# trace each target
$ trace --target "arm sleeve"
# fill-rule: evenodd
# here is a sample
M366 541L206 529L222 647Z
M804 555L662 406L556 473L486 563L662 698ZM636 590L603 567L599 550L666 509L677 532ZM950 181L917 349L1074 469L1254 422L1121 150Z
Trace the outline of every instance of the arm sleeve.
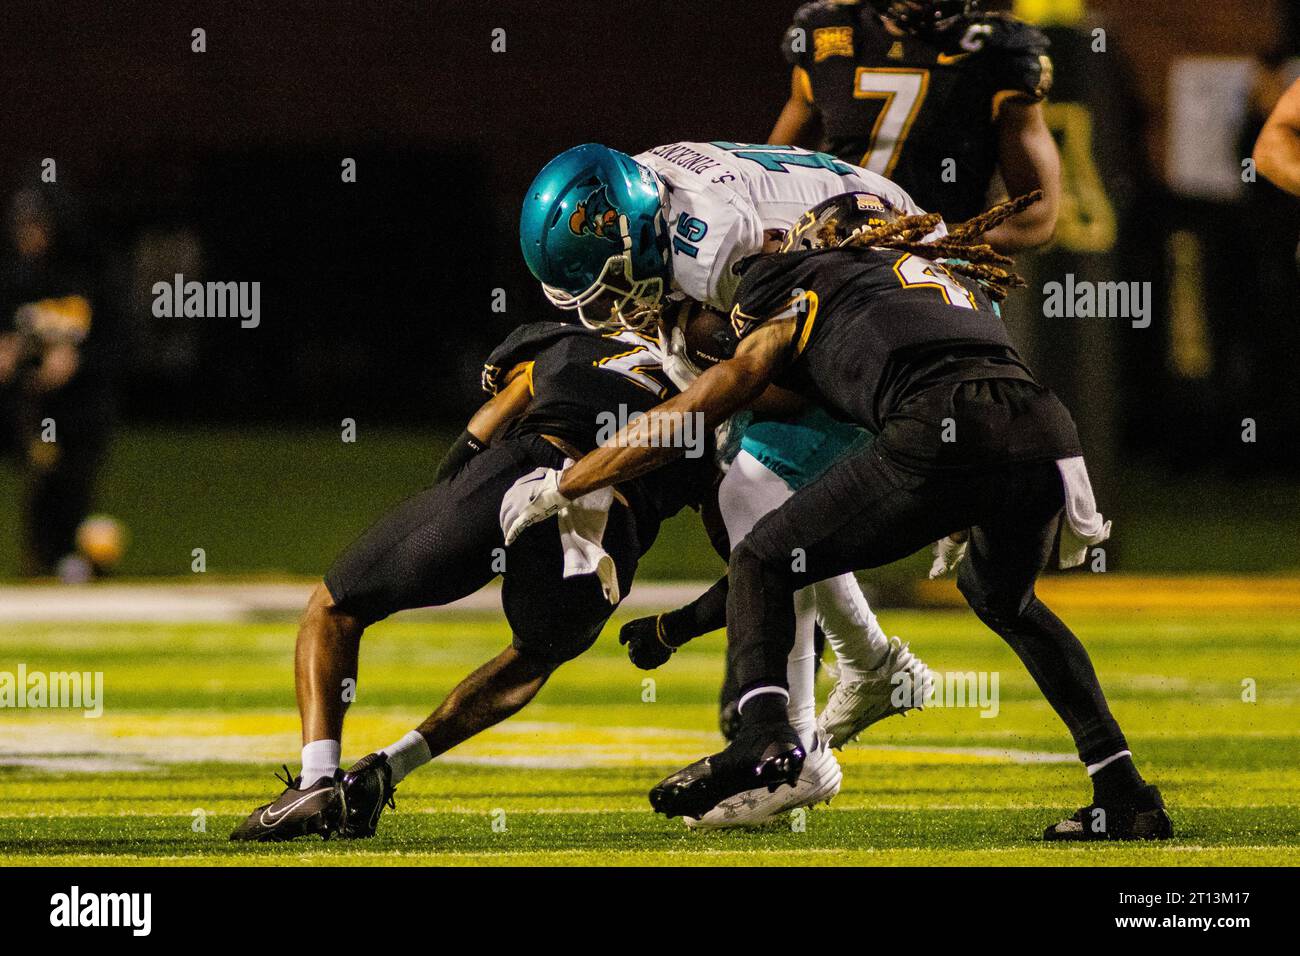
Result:
M442 459L435 476L435 484L440 483L452 477L460 471L471 459L484 450L485 444L466 429L451 445Z

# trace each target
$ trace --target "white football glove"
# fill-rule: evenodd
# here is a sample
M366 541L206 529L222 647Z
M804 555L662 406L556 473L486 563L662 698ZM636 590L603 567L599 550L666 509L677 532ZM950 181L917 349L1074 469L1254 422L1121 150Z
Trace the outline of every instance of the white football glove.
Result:
M933 546L934 559L928 575L932 581L954 570L965 556L967 551L969 536L969 531L962 531L939 540Z
M505 537L505 544L510 546L526 528L553 515L570 502L558 489L561 474L559 470L540 467L519 478L503 496L499 516L500 525Z
M687 355L684 333L679 326L675 326L668 332L661 325L659 335L661 350L664 356L662 368L679 390L685 391L700 374L700 370L692 363Z

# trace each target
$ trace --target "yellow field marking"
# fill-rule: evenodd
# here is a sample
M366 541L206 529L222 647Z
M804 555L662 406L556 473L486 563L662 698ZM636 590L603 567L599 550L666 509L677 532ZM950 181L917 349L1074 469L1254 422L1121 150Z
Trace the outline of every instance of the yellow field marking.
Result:
M1243 611L1300 612L1300 576L1235 577L1231 576L1142 576L1082 572L1064 576L1046 576L1037 583L1037 593L1050 606L1076 610ZM929 606L965 606L953 579L917 582L914 592L919 603Z
M65 714L14 724L0 752L0 762L87 772L147 770L150 764L206 761L295 763L299 745L297 715L287 711L259 711L227 715L204 713L152 714L141 712L111 714L93 721ZM496 767L547 768L656 767L687 762L719 747L721 741L713 731L648 726L591 727L567 722L513 721L497 726L439 758L439 763ZM839 753L843 765L973 764L1074 762L1074 755L990 746L949 747L945 746L861 745ZM408 731L414 716L399 712L357 713L349 718L345 756L356 756Z

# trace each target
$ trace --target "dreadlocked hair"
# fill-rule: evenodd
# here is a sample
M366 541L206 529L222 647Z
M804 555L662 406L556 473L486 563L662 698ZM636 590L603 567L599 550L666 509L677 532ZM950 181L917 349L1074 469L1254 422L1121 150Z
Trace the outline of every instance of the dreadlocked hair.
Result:
M947 235L929 242L922 242L942 221L942 216L936 213L907 216L873 229L862 229L849 237L841 244L901 250L942 263L948 269L978 281L994 301L1004 301L1012 289L1026 286L1025 280L1013 271L1014 260L997 252L980 239L988 232L1041 199L1043 190L1035 190L1029 193L996 205L970 220L950 227Z

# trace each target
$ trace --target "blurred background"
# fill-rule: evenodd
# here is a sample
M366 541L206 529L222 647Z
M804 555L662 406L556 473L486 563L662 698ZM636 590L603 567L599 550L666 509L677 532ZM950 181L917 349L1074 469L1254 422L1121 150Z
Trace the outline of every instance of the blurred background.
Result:
M0 328L14 334L33 286L52 271L79 290L53 310L74 348L50 363L40 403L0 385L0 576L88 576L66 541L79 528L81 549L120 576L189 576L195 547L212 575L320 574L338 550L394 501L430 481L443 447L481 400L478 371L489 350L516 324L553 315L519 257L516 226L521 195L534 174L556 152L593 139L632 152L675 140L764 141L790 89L779 41L798 4L795 0L368 2L7 1L0 15L0 187L5 225L0 255ZM1213 0L1028 0L1013 7L1052 36L1057 81L1048 115L1062 147L1067 206L1055 246L1020 263L1032 282L1008 317L1031 363L1077 415L1103 511L1116 520L1107 571L1280 573L1300 568L1300 293L1297 270L1300 206L1265 183L1244 184L1241 164L1273 103L1300 70L1298 5L1277 0L1232 5ZM1042 285L1067 274L1153 284L1154 318L1148 329L1115 319L1044 319ZM154 282L187 279L261 283L260 324L154 315ZM693 518L678 518L643 567L649 576L701 579L719 568ZM877 587L914 579L920 558L876 576ZM38 437L46 416L60 424L57 456ZM1095 28L1105 29L1106 53L1092 52ZM355 183L342 180L343 160L355 160ZM24 532L25 507L46 516ZM206 52L192 51L194 29L203 29ZM1255 441L1243 441L1243 420L1255 422Z

